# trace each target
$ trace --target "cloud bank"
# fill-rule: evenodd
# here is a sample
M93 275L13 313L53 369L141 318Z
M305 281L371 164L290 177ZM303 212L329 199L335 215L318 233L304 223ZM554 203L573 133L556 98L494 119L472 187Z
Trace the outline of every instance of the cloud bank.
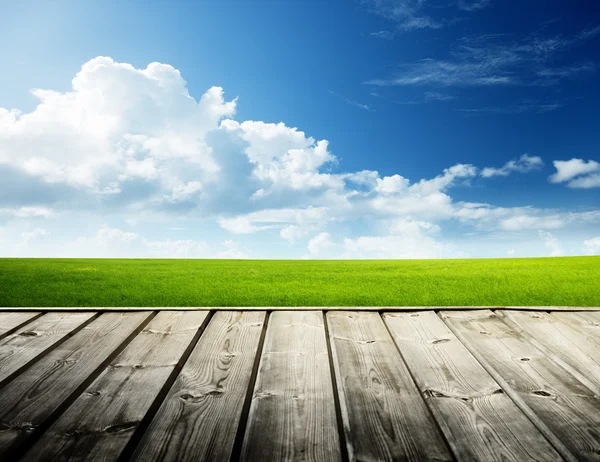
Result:
M345 172L326 139L315 139L294 126L257 120L235 121L238 98L226 98L223 88L211 87L198 100L189 94L186 83L178 70L167 64L151 63L144 70L103 56L85 62L66 93L41 88L32 91L39 104L29 113L0 108L0 182L4 188L0 200L0 255L97 256L228 257L261 256L235 240L264 235L307 257L410 258L469 256L443 233L448 228L487 233L531 232L530 237L539 242L538 230L566 228L575 223L598 223L600 214L573 214L529 207L506 207L454 200L452 188L468 189L473 181L543 168L542 158L526 154L500 167L480 167L460 163L448 167L434 177L412 180L397 173L384 176L373 170ZM598 163L577 159L554 162L557 172L549 181L579 188L597 181ZM200 239L169 239L146 236L156 234L152 223L163 223L172 229L176 220L188 220L200 234ZM104 221L104 217L113 217L123 225L101 225L91 232L89 227L74 228L74 221ZM59 244L61 227L80 234ZM126 226L136 224L138 231L122 230ZM35 246L44 239L45 246Z

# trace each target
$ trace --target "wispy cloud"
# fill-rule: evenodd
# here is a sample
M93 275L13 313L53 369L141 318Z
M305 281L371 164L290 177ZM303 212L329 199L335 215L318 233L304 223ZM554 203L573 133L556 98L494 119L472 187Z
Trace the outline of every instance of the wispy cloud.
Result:
M459 9L470 12L479 10L483 9L487 7L491 4L491 0L459 0L457 5Z
M442 22L435 20L424 12L427 4L426 0L364 0L363 3L371 13L376 14L390 20L394 21L398 30L403 31L407 31L419 29L438 29L442 27Z
M450 101L456 99L455 96L438 92L424 92L422 98L418 98L405 100L398 100L389 98L377 92L371 92L370 95L374 97L379 98L389 103L397 105L418 105L427 103L444 102Z
M541 158L537 156L531 156L527 154L523 154L519 159L509 161L500 168L486 167L481 172L481 176L487 178L495 176L507 176L514 172L525 173L535 170L540 169L544 164Z
M503 106L491 106L479 108L471 108L459 109L459 111L472 115L493 114L507 114L530 113L538 113L538 114L550 112L558 109L564 106L562 103L552 102L545 103L537 101L524 101L517 104L511 104Z
M471 36L460 39L450 52L449 59L424 59L414 63L401 65L396 75L390 78L369 80L366 84L382 86L437 86L441 87L460 86L523 85L552 85L566 78L596 70L597 66L594 62L574 63L566 65L556 65L556 61L567 52L600 34L600 27L594 27L570 36L559 35L542 37L538 33L532 34L520 40L514 40L502 34L491 34L480 36Z
M375 37L384 39L389 40L393 39L396 33L392 31L382 30L381 31L370 33L370 35Z
M352 106L368 111L375 111L369 105L363 104L354 100L348 98L342 95L337 93L330 90L328 90L329 93L341 99L346 103Z
M455 99L455 97L451 95L441 93L437 92L426 92L425 91L424 96L425 101L429 102L436 101L450 101Z
M394 32L388 31L382 31L371 33L374 37L389 39L393 38L396 32L404 32L423 29L439 29L447 25L454 24L457 20L456 13L460 11L465 12L472 12L480 10L491 4L491 0L459 0L455 3L451 2L444 4L436 3L429 0L363 0L362 2L371 13L381 16L394 22L396 30Z

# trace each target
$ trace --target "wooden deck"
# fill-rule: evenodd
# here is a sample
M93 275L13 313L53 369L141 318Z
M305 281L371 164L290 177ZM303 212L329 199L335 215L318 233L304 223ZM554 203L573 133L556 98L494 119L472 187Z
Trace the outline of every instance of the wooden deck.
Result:
M345 310L319 311L204 310L0 312L0 460L53 461L63 460L214 461L238 460L253 461L381 461L385 460L574 461L600 460L600 311L463 310L375 311Z

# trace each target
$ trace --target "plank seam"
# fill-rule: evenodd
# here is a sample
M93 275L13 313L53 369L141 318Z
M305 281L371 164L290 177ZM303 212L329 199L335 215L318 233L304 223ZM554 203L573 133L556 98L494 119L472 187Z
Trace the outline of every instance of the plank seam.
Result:
M127 346L149 323L159 312L153 311L132 332L109 356L67 397L31 434L28 438L18 442L15 446L8 449L6 455L15 460L22 458L51 426L93 382ZM91 319L97 319L99 315Z
M333 392L338 432L341 454L341 460L345 462L349 461L346 437L341 410L340 398L338 392L338 388L334 362L332 350L331 341L326 311L322 311L328 356Z
M87 320L65 335L59 340L42 351L25 364L6 377L4 380L0 381L0 390L13 380L20 374L32 366L49 353L61 345L82 330L99 317L101 313L98 312Z
M231 462L240 460L242 455L242 448L247 427L249 414L255 387L258 375L268 327L271 311L266 311L265 318L255 356L251 374L246 392L246 395L240 416L235 438L230 457Z
M30 323L36 320L45 314L47 313L43 311L40 313L16 326L2 334L0 334L0 340L1 340L10 335L11 335L18 330Z
M572 462L576 462L579 460L573 454L562 442L525 402L519 395L485 358L484 358L462 333L450 323L445 321L442 316L438 316L454 334L457 338L504 391L505 393L515 404L565 460Z
M129 460L133 455L136 449L159 409L175 382L207 327L215 312L211 310L198 329L191 341L182 354L173 370L161 388L131 437L126 445L117 459L118 462Z
M546 355L587 388L596 394L599 392L599 388L598 384L590 380L584 375L570 365L548 348L519 324L506 316L502 311L499 311L498 318L502 320L507 325L518 333L536 348ZM577 333L583 333L581 330L571 326L567 326ZM547 314L551 316L551 312Z
M380 315L382 321L395 347L399 354L401 359L405 366L411 379L419 393L426 407L446 445L454 461L458 460L456 456L453 451L448 439L445 434L435 414L431 408L429 402L425 397L416 380L413 373L403 355L398 344L397 344L393 334L390 329L383 315Z

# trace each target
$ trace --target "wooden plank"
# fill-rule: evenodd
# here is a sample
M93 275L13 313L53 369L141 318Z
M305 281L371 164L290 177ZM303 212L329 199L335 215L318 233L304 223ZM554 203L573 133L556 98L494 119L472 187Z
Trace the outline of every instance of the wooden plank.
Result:
M496 313L545 353L597 394L600 395L600 323L596 326L577 313L560 313L512 312L500 311Z
M61 345L51 351L38 362L11 381L0 393L0 459L8 460L15 451L26 442L33 432L38 430L50 417L88 378L98 368L109 359L111 354L148 318L150 312L136 312L134 313L111 313L103 314Z
M416 382L427 401L458 460L502 461L543 460L563 460L527 417L503 391L499 384L494 380L433 311L415 313L385 313L383 316Z
M583 349L590 353L592 357L597 357L598 348L600 348L600 313L596 312L571 312L567 313L561 312L551 313L551 318L556 322L560 322L560 328L567 325L569 328L565 334L577 342L581 344Z
M592 328L594 333L593 335L597 337L600 333L600 332L596 329L600 327L600 312L582 311L577 311L577 315L583 319L585 319L587 323L587 327Z
M4 337L14 329L31 320L40 314L39 312L32 311L34 312L0 312L0 339Z
M168 393L163 403L139 444L133 458L142 461L224 461L229 459L234 443L262 331L266 316L265 312L222 311L215 314Z
M333 359L349 459L354 461L421 460L453 460L432 416L414 382L379 314L364 312L327 312L327 319Z
M42 460L116 460L139 425L188 346L208 316L209 312L180 312L160 312L148 325L98 377L48 430L26 455L23 460L35 461Z
M331 373L322 311L300 312L280 311L271 314L248 419L241 460L314 461L339 461L341 457Z
M334 311L352 311L352 310L385 312L396 311L421 311L426 309L437 310L470 310L493 309L518 310L541 311L575 311L600 312L600 306L586 306L582 307L574 306L480 306L436 306L430 305L428 306L240 306L215 306L157 307L75 307L0 307L0 311L38 311L42 310L47 311L123 311L156 310L164 311L171 310L179 311L184 310L237 311L313 311L317 310Z
M84 313L49 313L24 326L0 341L0 385L19 369L37 357L47 349L66 337L70 333L92 318L96 314L91 312Z

